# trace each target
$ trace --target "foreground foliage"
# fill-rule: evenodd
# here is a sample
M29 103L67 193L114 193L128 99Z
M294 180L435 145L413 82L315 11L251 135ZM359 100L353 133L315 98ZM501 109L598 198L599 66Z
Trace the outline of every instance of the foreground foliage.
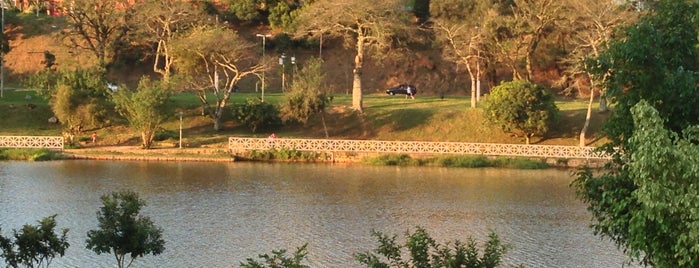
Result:
M644 101L633 107L632 112L635 125L634 135L629 139L629 147L634 148L621 172L611 172L597 177L588 169L581 171L580 176L575 182L580 197L589 204L589 208L597 221L594 226L596 233L610 238L633 257L641 259L643 263L657 267L699 267L699 214L696 210L699 206L699 148L699 127L688 128L681 136L664 128L664 123L657 110Z
M372 268L407 267L447 267L488 268L499 266L502 256L507 250L508 246L501 243L497 235L491 232L484 245L483 252L480 253L476 241L470 237L465 244L457 240L452 244L448 243L444 245L438 243L421 227L417 227L413 233L405 232L406 240L404 245L397 243L397 235L389 236L377 231L372 231L372 235L376 237L379 243L378 247L374 251L355 254L355 258L361 263ZM408 258L404 258L407 254Z
M580 198L587 204L595 219L593 226L595 233L611 239L631 257L647 265L658 267L699 267L699 231L697 227L697 183L698 174L696 141L696 127L688 127L699 123L696 107L699 103L699 94L697 90L697 38L696 17L699 6L695 1L676 1L664 0L650 3L650 12L634 25L625 29L599 58L598 74L610 74L606 85L614 107L613 113L605 124L605 131L611 140L606 149L618 148L613 162L609 164L603 172L580 171L574 185Z
M36 226L25 224L21 230L13 230L13 237L3 237L0 231L0 257L4 259L8 267L20 267L20 265L27 267L49 267L54 258L64 256L66 249L70 246L67 240L67 235L68 229L62 229L59 233L55 233L56 224L55 215L40 220Z
M136 192L124 190L126 191L115 192L101 197L103 205L98 212L99 229L87 231L86 248L91 250L98 254L107 253L112 253L115 257L119 268L129 267L136 258L144 256L148 254L158 255L164 251L164 246L165 242L162 238L162 229L154 224L149 217L140 215L140 210L145 206L145 202L139 198Z
M274 250L271 255L269 254L260 254L258 257L262 260L260 261L250 258L248 258L245 262L241 262L240 267L245 268L309 268L310 266L302 264L308 254L307 249L307 244L305 244L298 248L293 252L292 256L286 256L287 251L286 249Z

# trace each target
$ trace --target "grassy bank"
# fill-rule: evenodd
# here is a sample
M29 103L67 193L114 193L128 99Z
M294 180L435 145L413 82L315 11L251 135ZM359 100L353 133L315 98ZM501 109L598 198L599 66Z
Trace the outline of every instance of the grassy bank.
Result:
M442 98L435 96L419 96L414 100L380 94L369 94L364 97L365 111L360 114L349 108L351 101L351 95L338 94L326 113L325 118L331 139L399 140L474 142L522 144L523 139L504 132L488 124L484 119L483 111L479 108L469 108L470 98L459 96L449 96ZM325 138L321 120L313 117L306 125L288 125L276 130L263 130L253 133L236 123L229 112L224 114L224 130L216 132L210 119L201 115L201 109L196 96L191 93L180 93L173 97L170 104L175 111L184 111L183 126L183 145L188 148L209 147L224 147L228 136L265 137L274 131L278 137ZM29 90L8 90L0 101L0 126L0 135L61 135L60 125L47 123L52 114L46 100ZM561 120L546 137L532 139L535 144L577 145L577 138L584 121L586 102L582 100L563 100L556 102L562 113ZM98 146L138 145L138 133L117 120L100 127L87 130L77 138L84 143L94 131L98 134ZM174 112L163 126L155 147L171 148L178 143L180 121ZM605 140L597 133L606 114L594 113L590 129L588 144L599 145ZM259 96L254 92L242 92L232 95L231 103L240 103ZM268 103L279 103L283 98L282 93L267 93L265 98Z
M404 166L429 166L446 167L469 168L483 168L487 167L521 169L543 169L551 167L542 160L536 160L524 158L508 158L502 157L494 158L490 158L483 156L444 156L429 158L413 158L408 155L402 154L397 155L385 155L364 159L365 163L373 165Z
M54 160L63 158L61 154L57 152L52 151L45 149L0 149L0 160L10 160L33 161L43 161Z

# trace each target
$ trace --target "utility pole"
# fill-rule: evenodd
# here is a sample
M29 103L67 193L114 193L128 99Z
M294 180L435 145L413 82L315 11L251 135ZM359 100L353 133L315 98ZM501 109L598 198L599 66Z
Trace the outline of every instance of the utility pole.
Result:
M272 36L268 34L256 34L256 37L261 37L262 39L262 59L264 62L265 58L266 38ZM265 75L266 71L263 71L262 74L262 81L261 98L261 102L264 102L265 82Z

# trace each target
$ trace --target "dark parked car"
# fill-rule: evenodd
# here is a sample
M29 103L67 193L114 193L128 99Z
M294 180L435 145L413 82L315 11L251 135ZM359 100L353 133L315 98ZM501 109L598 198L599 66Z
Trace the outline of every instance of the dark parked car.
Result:
M385 91L389 95L403 94L411 97L414 98L414 95L417 94L417 90L415 86L414 85L406 84L403 84L396 86Z

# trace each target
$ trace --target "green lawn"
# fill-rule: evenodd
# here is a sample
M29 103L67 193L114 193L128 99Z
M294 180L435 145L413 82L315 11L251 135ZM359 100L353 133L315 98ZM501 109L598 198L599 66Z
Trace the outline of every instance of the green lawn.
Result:
M379 94L364 95L364 113L360 114L350 110L351 95L341 94L335 96L332 105L325 118L332 138L395 140L451 141L476 142L522 143L523 139L504 133L485 122L482 110L470 108L470 101L468 97L448 96L443 99L437 96L419 96L414 100L402 97ZM39 96L34 91L14 90L6 90L4 98L0 99L0 135L60 135L60 127L47 122L52 115L46 100ZM267 136L266 130L259 133L250 133L244 128L236 125L228 114L226 118L225 130L217 133L213 131L213 125L209 119L201 115L199 99L193 93L179 93L172 97L171 104L176 111L183 111L185 115L183 119L185 133L191 143L195 144L212 143L225 141L225 137L233 135L252 136ZM583 124L588 101L582 100L562 100L557 102L562 119L545 139L532 141L544 144L553 144L576 145L579 131ZM321 121L316 117L305 126L286 126L276 134L281 137L301 137L324 138ZM591 141L599 141L601 137L595 136L606 115L593 113ZM260 92L234 93L229 103L242 103L251 98L259 98ZM177 131L179 127L179 117L174 113L163 128L172 132ZM278 103L283 99L283 93L265 93L265 102ZM112 135L116 126L97 130L100 137ZM118 132L130 132L122 126ZM209 101L215 100L214 96L208 96Z

